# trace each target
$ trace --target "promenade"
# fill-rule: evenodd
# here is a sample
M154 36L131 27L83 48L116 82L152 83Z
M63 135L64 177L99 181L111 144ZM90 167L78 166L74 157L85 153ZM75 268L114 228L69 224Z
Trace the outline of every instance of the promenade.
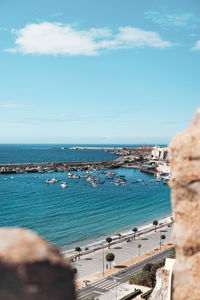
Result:
M96 299L107 300L120 299L124 296L134 291L135 287L141 289L143 293L150 289L150 288L143 286L138 286L134 284L129 284L129 280L130 276L137 273L141 271L144 266L148 263L155 263L164 260L168 257L173 246L168 247L166 246L161 248L161 251L156 251L152 253L147 253L150 255L141 256L141 260L134 261L129 267L111 274L107 276L97 280L94 282L88 283L86 287L79 288L78 293L78 300L85 300L89 299L93 297ZM139 297L135 299L141 299Z
M80 259L72 263L73 267L77 269L77 287L79 288L85 286L85 280L90 284L102 278L110 275L114 275L118 271L124 269L147 257L157 253L162 250L171 247L171 237L172 227L168 227L166 224L165 226L157 230L156 232L152 231L145 233L129 242L123 240L121 243L112 245L110 249L106 248L102 248L93 252L86 254L80 257ZM108 264L105 259L107 253L111 253L115 254L115 259L110 270L108 267ZM161 235L165 235L164 245L160 247L160 239ZM139 243L141 246L140 250L138 247Z

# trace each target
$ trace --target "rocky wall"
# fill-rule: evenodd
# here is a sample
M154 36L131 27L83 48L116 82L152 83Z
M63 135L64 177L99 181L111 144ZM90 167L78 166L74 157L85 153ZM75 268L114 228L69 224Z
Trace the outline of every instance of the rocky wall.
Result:
M172 203L175 219L173 239L176 249L176 262L174 272L174 283L173 300L196 300L200 299L200 107L196 112L195 116L188 129L181 132L174 137L170 146L171 158L171 168L172 178L170 182Z

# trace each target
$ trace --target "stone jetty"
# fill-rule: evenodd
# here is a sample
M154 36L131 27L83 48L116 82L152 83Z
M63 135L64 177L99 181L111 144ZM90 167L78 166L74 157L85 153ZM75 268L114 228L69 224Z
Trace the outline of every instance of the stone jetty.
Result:
M27 173L38 173L53 172L74 171L84 171L90 169L96 169L100 170L105 169L112 169L117 168L120 166L118 160L113 160L111 161L90 161L82 162L78 161L72 162L54 162L32 163L26 163L4 164L0 164L0 174L6 174Z

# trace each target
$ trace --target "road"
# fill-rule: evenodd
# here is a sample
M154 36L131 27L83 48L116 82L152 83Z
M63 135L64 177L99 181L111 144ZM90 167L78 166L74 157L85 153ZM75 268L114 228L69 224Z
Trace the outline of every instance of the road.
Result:
M142 270L143 267L148 263L154 263L166 258L169 257L169 253L172 247L171 247L167 249L148 257L145 259L125 269L123 269L119 271L113 275L108 276L88 285L89 286L85 287L78 291L78 300L86 300L93 297L97 297L101 294L104 294L115 287L121 285L121 284L126 282L129 280L130 276Z

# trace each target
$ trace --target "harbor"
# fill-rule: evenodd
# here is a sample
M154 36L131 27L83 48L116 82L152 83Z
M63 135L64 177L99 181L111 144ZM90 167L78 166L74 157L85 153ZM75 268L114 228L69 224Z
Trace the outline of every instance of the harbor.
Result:
M120 166L118 161L113 160L113 161L92 161L63 162L55 162L33 163L27 163L5 164L1 164L0 167L0 174L7 174L28 173L45 173L54 172L75 171L82 171L90 169L96 169L100 170L105 169L114 169L119 167Z
M116 154L117 158L112 160L89 161L57 161L26 163L14 163L0 164L0 174L11 174L34 173L44 173L80 171L110 170L120 168L134 169L138 169L144 173L154 176L165 177L169 180L170 172L170 166L168 158L168 147L153 147L145 146L129 148L121 147L122 148L110 147L77 147L75 146L70 148L66 148L68 151L75 151L74 154L89 150L91 153L100 152L96 150L102 150L102 152L107 151L110 156L115 156ZM117 185L120 183L115 180L115 184ZM115 151L110 154L111 149ZM64 149L65 149L63 146L58 149ZM49 149L57 149L59 147L52 148Z

